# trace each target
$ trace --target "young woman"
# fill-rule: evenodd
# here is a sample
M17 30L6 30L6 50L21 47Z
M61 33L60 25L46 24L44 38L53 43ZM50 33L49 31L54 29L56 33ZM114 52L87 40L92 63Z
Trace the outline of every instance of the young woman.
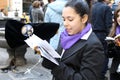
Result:
M42 64L45 67L49 69L51 69L51 73L53 74L53 80L100 80L101 78L101 73L103 65L104 60L104 56L103 47L101 43L96 36L92 31L91 24L88 23L89 13L89 8L86 2L79 0L70 0L65 6L62 13L62 18L63 16L65 30L61 33L59 46L58 47L57 51L61 56L61 58L56 60L60 63L59 64L58 66L48 60L44 58Z
M115 47L111 49L114 49L110 52L114 53L112 55L113 58L112 63L110 70L110 80L120 80L120 74L118 73L117 72L118 67L120 63L120 50L119 41L117 38L115 41ZM115 10L114 15L114 23L112 27L109 35L110 37L114 37L119 34L120 34L120 7L119 7ZM109 46L108 45L108 47L109 47Z

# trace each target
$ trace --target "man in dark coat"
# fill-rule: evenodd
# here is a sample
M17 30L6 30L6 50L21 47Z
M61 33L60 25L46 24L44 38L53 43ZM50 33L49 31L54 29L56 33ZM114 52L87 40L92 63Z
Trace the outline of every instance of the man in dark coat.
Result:
M107 44L105 40L105 39L109 32L110 27L111 29L112 23L112 13L111 9L105 2L105 0L98 0L98 2L97 2L92 5L91 20L93 28L94 33L95 33L102 43L104 47L104 52L106 56L107 52L106 54L107 47ZM108 60L107 55L106 57L103 69L103 79L104 77L104 76L106 73L108 66L107 67L108 63Z

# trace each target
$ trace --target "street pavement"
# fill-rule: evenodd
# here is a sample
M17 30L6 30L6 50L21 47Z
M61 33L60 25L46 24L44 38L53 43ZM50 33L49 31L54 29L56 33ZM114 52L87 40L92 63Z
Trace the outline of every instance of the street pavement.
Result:
M10 71L7 72L9 73L2 73L4 72L0 71L0 80L52 80L52 76L50 72L50 70L46 69L43 67L41 65L42 57L41 59L40 55L36 54L34 54L34 51L30 48L28 48L25 56L27 60L27 65L21 66L22 67L17 67L16 70ZM8 55L5 48L0 48L0 68L1 68L6 65L6 62L8 58ZM31 71L28 71L29 70ZM26 72L27 71L29 72Z

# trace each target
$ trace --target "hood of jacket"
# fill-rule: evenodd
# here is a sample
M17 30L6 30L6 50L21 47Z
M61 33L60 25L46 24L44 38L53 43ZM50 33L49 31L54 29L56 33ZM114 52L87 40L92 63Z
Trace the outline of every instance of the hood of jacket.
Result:
M56 12L60 14L62 14L62 11L65 5L68 0L57 0L53 2L48 5L49 8Z

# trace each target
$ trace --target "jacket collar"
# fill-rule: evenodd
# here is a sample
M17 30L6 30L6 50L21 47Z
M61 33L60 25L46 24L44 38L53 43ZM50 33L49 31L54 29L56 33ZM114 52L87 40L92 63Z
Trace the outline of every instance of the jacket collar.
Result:
M81 39L86 40L87 40L90 35L92 32L92 28L90 28L90 29L85 35L81 37Z
M71 56L77 51L83 48L85 47L83 46L87 45L85 43L86 41L89 37L92 32L92 27L89 32L84 35L77 43L74 44L76 45L74 45L70 48L66 50L65 51L61 59L62 60L63 60ZM60 47L58 49L59 52L57 53L60 53L60 56L61 54L63 50L63 49L64 48Z
M81 49L84 48L85 44L86 45L85 41L86 43L86 40L79 40L75 45L70 48L66 50L65 51L61 59L62 60L64 60L70 57L76 52ZM62 53L62 50L64 49L60 48L59 51L59 53Z

